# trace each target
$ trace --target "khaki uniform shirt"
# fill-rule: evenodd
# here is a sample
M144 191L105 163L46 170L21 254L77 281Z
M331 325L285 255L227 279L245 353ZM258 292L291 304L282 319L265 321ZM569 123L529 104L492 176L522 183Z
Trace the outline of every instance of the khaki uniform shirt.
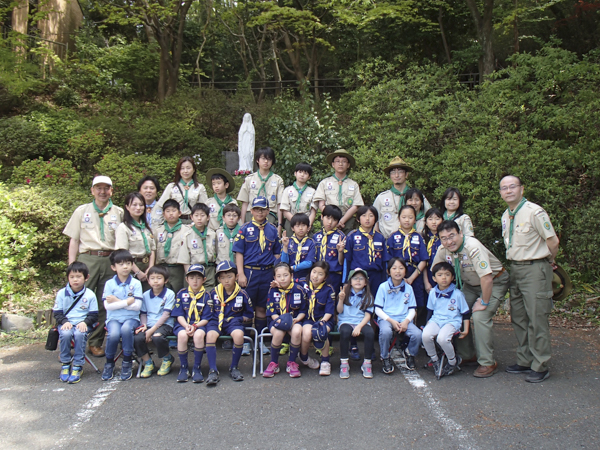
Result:
M116 238L115 249L124 249L129 250L133 257L142 257L150 254L146 252L146 251L141 230L133 226L133 230L128 227L125 223L121 223L117 228L116 233ZM152 232L147 228L143 231L146 236L150 250L151 251L156 251L156 244Z
M311 209L318 209L313 199L315 193L315 189L311 187L305 187L301 197L299 209L296 209L296 204L299 195L298 192L294 186L289 186L285 188L282 199L280 209L286 211L288 211L293 215L297 213L303 213L310 216Z
M110 251L115 250L115 233L118 226L122 222L123 214L123 209L114 205L107 213L104 217L100 218L94 207L93 202L77 207L63 231L64 234L71 238L79 241L79 253L84 253L88 251ZM104 221L105 241L101 241L100 224L100 220Z
M236 235L234 234L230 240L225 234L221 226L216 232L217 241L216 260L216 265L223 261L230 261L230 248L233 244Z
M464 237L464 243L463 250L457 253L453 253L446 249L442 244L439 248L431 266L432 268L437 264L445 261L451 264L456 270L455 263L455 258L458 257L460 264L460 273L463 282L473 286L480 286L481 283L480 278L491 273L494 277L503 270L502 263L479 241L473 237Z
M206 250L208 255L206 256L204 252L204 247L201 239L190 227L184 233L182 246L178 256L177 263L182 264L200 264L205 265L208 263L215 263L216 257L216 232L207 227L206 240Z
M393 193L391 190L387 190L378 195L373 205L378 212L379 217L378 221L379 229L386 239L400 228L400 225L398 215L400 207L401 196ZM424 219L422 219L422 223L416 222L415 227L419 233L422 233L424 225ZM431 207L426 197L424 200L424 213Z
M465 214L461 215L461 216L454 220L458 225L461 231L465 237L473 237L474 235L474 229L472 223L472 222L469 216Z
M546 243L546 239L556 236L555 231L545 210L540 206L528 201L526 201L514 218L514 224L512 245L509 249L509 238L510 222L508 208L504 213L502 217L502 233L506 249L506 259L516 261L524 261L540 259L551 257L551 253Z
M155 208L161 209L160 215L162 212L162 207L168 199L173 199L179 202L181 214L186 215L191 215L191 208L197 203L207 203L208 199L205 187L199 183L196 187L191 186L188 191L188 204L184 204L184 198L185 192L182 192L183 186L181 183L173 184L175 183L169 183L157 203Z
M269 205L270 211L277 213L277 209L282 199L284 188L284 184L282 179L279 175L273 174L266 183L265 186L266 196L262 190L260 194L267 198ZM248 210L250 210L252 201L258 196L259 196L259 191L262 185L258 173L254 173L246 177L238 195L237 201L249 203Z
M189 229L189 227L183 226L172 235L171 246L168 258L165 258L165 253L164 248L168 235L163 224L157 227L155 233L157 255L156 253L156 264L177 264L178 257L183 243L183 238L185 234Z
M221 226L218 219L219 210L221 209L218 202L214 197L210 197L206 203L210 208L210 212L209 217L210 217L208 226L213 230L217 230ZM228 204L237 204L236 200L232 198L231 202ZM224 207L227 205L223 205L223 209Z
M358 183L348 177L343 181L342 188L342 204L339 204L338 198L339 190L338 180L334 176L330 176L321 181L318 186L312 201L318 204L320 201L324 200L326 205L335 205L341 208L343 215L353 206L359 207L364 205L363 199L360 193L360 189Z
M151 213L151 221L150 225L153 231L158 228L158 226L163 224L164 222L163 210L162 206L158 206L158 200L152 208Z

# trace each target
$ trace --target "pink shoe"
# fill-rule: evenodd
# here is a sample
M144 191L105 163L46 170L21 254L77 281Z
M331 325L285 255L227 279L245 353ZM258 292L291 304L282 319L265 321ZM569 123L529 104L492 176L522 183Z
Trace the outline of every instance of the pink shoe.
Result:
M289 374L290 377L295 378L300 377L301 373L299 369L299 365L296 362L292 361L288 361L287 363L286 370Z
M272 361L271 361L268 366L266 370L263 373L263 377L268 378L273 378L275 374L279 373L280 369L278 364Z

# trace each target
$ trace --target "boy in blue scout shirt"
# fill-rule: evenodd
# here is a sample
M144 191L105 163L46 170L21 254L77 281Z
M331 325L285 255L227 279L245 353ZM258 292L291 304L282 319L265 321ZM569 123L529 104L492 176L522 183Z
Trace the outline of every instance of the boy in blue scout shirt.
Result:
M298 213L291 218L291 227L295 234L291 238L287 237L287 232L284 232L281 242L282 248L281 261L290 265L292 269L294 278L297 283L305 280L315 260L315 244L312 238L308 237L310 222L309 218L306 214Z
M119 341L122 341L123 359L121 371L121 380L126 381L132 377L132 356L134 349L134 331L140 324L139 317L143 296L141 282L131 276L133 264L133 258L130 252L119 248L110 254L111 269L116 272L115 276L106 283L103 295L104 306L107 311L106 328L107 326L106 362L102 375L102 380L107 381L113 378L115 364L114 359Z
M281 246L277 232L277 228L266 220L269 211L267 201L265 197L260 196L253 199L251 212L253 217L252 221L243 225L237 235L233 245L233 250L236 254L236 264L240 269L238 276L239 285L244 289L252 301L255 312L255 328L259 333L267 326L266 311L267 296L270 284L273 279L273 267L281 251ZM243 354L250 355L250 345L246 343ZM262 351L267 354L266 346Z
M180 369L177 382L187 382L190 375L188 367L188 339L193 337L194 349L194 363L192 377L193 383L201 383L204 379L201 372L201 363L205 346L205 338L209 329L210 321L212 316L211 297L204 287L205 277L205 270L203 266L194 264L189 267L186 274L187 287L179 291L176 297L175 306L171 314L176 320L173 332L177 339L177 345L180 362Z
M342 231L337 228L338 223L342 217L342 212L340 208L335 205L326 205L322 212L321 221L323 226L322 230L316 233L313 237L316 247L316 261L326 261L329 265L329 274L326 282L331 285L336 293L340 290L342 283L344 256L344 251L338 251L338 246L346 237Z
M245 325L250 326L254 313L251 300L247 293L242 289L236 280L238 275L237 267L229 261L222 261L216 268L217 277L219 284L211 291L212 307L212 316L208 328L206 350L210 369L207 379L207 386L216 385L219 381L216 359L216 342L220 335L231 335L234 345L231 364L229 369L230 377L236 382L243 381L244 377L238 367L244 340Z
M414 325L412 321L415 316L416 302L412 288L404 279L407 269L405 262L400 258L391 258L388 263L388 269L389 279L379 286L375 299L375 313L378 317L378 323L380 330L379 342L383 367L383 373L390 374L395 370L389 354L390 345L394 332L399 333L404 332L409 339L408 347L405 352L406 362L406 369L415 370L414 357L418 352L422 342L422 331Z
M455 275L454 267L446 261L435 265L432 269L434 279L437 284L429 293L427 307L433 314L423 331L423 345L432 362L434 373L439 373L439 362L434 341L437 335L437 341L449 360L442 369L441 376L450 375L455 372L456 368L460 363L460 357L456 355L452 342L453 336L460 331L459 339L463 339L469 333L470 315L470 310L463 294L453 282ZM460 332L461 325L464 324L464 331Z
M144 292L140 317L141 326L136 331L134 342L136 353L143 361L144 369L140 376L142 378L149 378L154 370L154 364L148 349L148 344L151 340L156 346L158 357L162 359L162 364L157 374L161 377L171 372L171 366L174 360L173 356L169 352L169 343L166 337L173 335L173 327L175 319L170 315L175 305L175 293L166 287L169 273L165 267L159 266L154 266L148 270L148 281L151 287L148 291Z
M58 292L53 309L53 313L56 321L60 337L60 359L62 366L59 380L73 384L79 382L82 374L85 361L85 349L89 331L98 320L98 306L96 297L93 291L85 287L85 283L89 277L88 267L84 263L76 261L69 265L66 271L68 282L66 286ZM71 357L71 340L74 340L74 357ZM71 360L73 365L71 372Z

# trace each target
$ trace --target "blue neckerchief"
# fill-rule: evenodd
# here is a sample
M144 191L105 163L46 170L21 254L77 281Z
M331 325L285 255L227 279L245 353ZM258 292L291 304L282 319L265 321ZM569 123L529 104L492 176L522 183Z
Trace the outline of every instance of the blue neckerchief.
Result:
M389 294L393 294L391 293L397 294L400 292L404 292L405 290L405 282L403 279L399 286L394 286L392 281L390 276L390 278L388 278L388 288L389 288L387 292Z
M350 303L352 303L352 298L354 297L359 299L359 304L362 300L362 298L364 294L365 290L364 288L360 291L357 294L354 289L355 288L351 288L350 295L351 296Z
M442 291L441 292L436 284L435 289L436 298L450 298L453 294L455 288L455 284L451 283L449 287L446 289Z
M151 224L151 211L150 213L146 212L147 223L150 224ZM155 206L156 202L156 200L154 200L151 205L146 204L145 207L148 208L152 208Z

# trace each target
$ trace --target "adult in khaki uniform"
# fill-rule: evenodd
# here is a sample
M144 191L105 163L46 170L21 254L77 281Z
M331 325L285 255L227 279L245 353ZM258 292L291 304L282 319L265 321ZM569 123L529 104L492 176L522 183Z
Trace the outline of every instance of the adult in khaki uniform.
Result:
M376 225L376 230L382 233L386 239L392 234L398 230L400 226L398 215L400 208L406 204L405 195L409 189L407 182L409 173L414 169L400 157L395 157L384 170L385 174L389 176L392 183L391 189L385 191L378 195L373 205L377 210L379 214L379 219ZM424 197L424 213L430 208L429 202Z
M62 233L70 237L68 256L69 265L76 260L86 264L89 270L90 276L86 284L87 288L95 292L96 298L102 299L103 292L105 283L116 274L111 269L109 258L110 253L115 249L115 232L123 217L123 209L112 204L111 197L113 192L111 179L106 176L96 176L93 181L91 191L95 201L91 203L79 206L74 212ZM88 344L93 355L98 357L105 356L102 347L105 334L104 325L106 317L106 311L102 301L98 301L98 313L99 326L89 335Z
M208 171L206 175L206 183L211 185L214 193L213 197L210 197L206 203L210 209L209 222L209 228L215 231L223 226L223 208L228 204L233 204L237 205L237 201L229 195L235 188L235 180L227 171L217 168L213 168Z
M494 358L493 339L493 318L509 287L509 276L499 260L476 238L464 235L457 223L451 220L445 220L438 228L439 237L443 245L439 247L431 267L445 261L453 265L456 275L456 285L463 293L468 304L472 311L473 331L465 338L457 342L457 351L465 362L477 360L479 366L474 373L474 377L483 378L492 376L498 369L498 365Z
M510 262L510 297L511 319L517 340L517 364L505 368L508 373L530 373L525 380L529 382L541 382L549 377L548 363L551 356L551 345L548 318L552 308L553 291L552 286L554 260L558 250L559 240L545 210L540 206L528 201L523 197L524 187L517 176L505 176L500 183L500 194L508 206L502 217L502 232L506 250L506 257Z
M354 215L359 207L364 205L363 199L360 193L360 188L357 182L349 178L347 174L349 170L355 166L355 160L353 156L344 149L338 149L327 156L327 163L332 166L334 173L320 182L314 195L313 200L319 207L322 212L326 205L334 205L339 207L342 211L343 216L338 225L338 229L343 230L346 235L354 228Z

